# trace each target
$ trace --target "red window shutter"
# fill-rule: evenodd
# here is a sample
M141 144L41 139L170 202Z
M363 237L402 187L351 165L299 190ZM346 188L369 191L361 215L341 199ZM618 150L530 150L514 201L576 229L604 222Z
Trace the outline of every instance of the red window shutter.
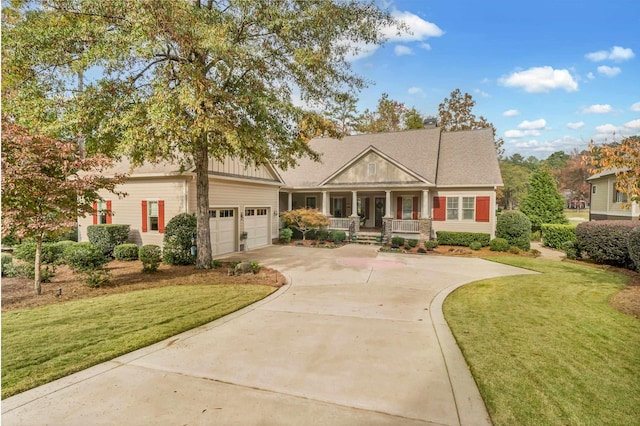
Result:
M112 222L112 201L107 199L106 204L107 211L106 216L106 222L107 224L111 224Z
M397 197L397 219L402 219L402 197Z
M148 230L148 220L147 205L147 201L143 199L142 204L142 232L147 232Z
M476 197L476 222L490 222L490 197Z
M412 219L415 220L419 219L418 218L418 197L413 197Z
M158 232L160 233L164 233L164 201L159 199L158 204Z
M433 197L433 221L446 221L446 197Z
M99 224L98 223L98 204L99 203L95 202L93 204L93 225Z

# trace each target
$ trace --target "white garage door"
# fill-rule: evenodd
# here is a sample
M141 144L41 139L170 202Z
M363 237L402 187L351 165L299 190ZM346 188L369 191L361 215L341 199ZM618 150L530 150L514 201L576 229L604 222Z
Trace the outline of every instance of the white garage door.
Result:
M267 208L246 208L244 218L244 229L247 234L246 249L253 249L265 246L270 243L269 228L269 216Z
M209 210L212 253L214 256L236 251L237 232L236 225L236 213L235 209L218 209L214 208Z

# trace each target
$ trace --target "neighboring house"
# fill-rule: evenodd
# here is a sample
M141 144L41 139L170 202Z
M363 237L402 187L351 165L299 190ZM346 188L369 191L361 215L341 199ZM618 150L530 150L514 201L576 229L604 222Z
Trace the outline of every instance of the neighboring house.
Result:
M616 179L615 170L611 170L591 176L587 180L591 186L590 216L590 220L624 220L639 219L640 215L640 206L638 202L629 202L627 194L620 192L615 187Z
M282 182L276 171L269 166L247 167L239 161L229 159L223 162L210 160L209 195L210 207L209 211L213 254L218 255L248 248L255 248L271 244L273 240L278 238L278 192ZM196 213L196 185L194 172L180 172L180 166L168 162L149 164L134 168L125 160L111 168L111 173L130 173L127 181L117 187L118 191L126 192L127 196L121 199L107 192L101 193L105 200L94 204L95 214L79 219L79 240L87 240L87 226L100 223L126 224L130 226L129 240L139 245L146 244L162 245L165 226L171 218L180 213ZM246 241L239 238L244 231L247 235Z
M491 129L450 132L443 132L438 128L351 136L340 139L321 138L310 141L311 148L322 154L320 163L303 158L296 168L279 172L284 184L280 191L280 211L303 207L316 208L331 218L330 229L352 230L357 234L367 231L382 233L387 242L392 235L421 240L435 238L436 231L458 231L488 233L494 238L496 221L496 188L503 185Z
M384 235L386 242L394 235L423 240L435 237L435 232L440 230L478 232L495 235L496 189L502 182L491 129L442 133L439 128L352 136L340 140L323 138L310 141L311 147L322 155L318 163L304 157L294 169L278 170L268 166L248 167L238 160L210 161L209 183L210 219L212 249L214 256L245 249L251 249L271 244L279 236L279 212L304 207L317 208L332 219L330 229L346 230L362 236L366 232ZM195 173L191 171L181 172L179 166L169 162L132 168L128 161L122 161L112 168L111 173L130 173L127 181L116 188L128 195L120 199L106 192L100 194L105 198L94 205L95 214L79 220L79 239L87 241L87 225L103 223L130 224L130 241L139 245L152 244L162 245L165 226L171 218L180 213L194 213L196 209ZM246 239L240 238L246 232Z

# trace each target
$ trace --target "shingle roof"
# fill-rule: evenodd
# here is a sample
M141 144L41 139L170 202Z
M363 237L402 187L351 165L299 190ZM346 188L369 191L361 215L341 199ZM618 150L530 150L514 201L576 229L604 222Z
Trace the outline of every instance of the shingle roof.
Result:
M368 151L373 147L395 162L400 164L429 183L440 185L502 185L502 182L491 129L441 133L440 128L433 128L398 132L382 133L348 136L340 140L331 138L312 139L309 143L311 148L322 155L318 163L306 158L300 160L297 167L279 172L286 186L293 188L305 188L316 187L347 164Z

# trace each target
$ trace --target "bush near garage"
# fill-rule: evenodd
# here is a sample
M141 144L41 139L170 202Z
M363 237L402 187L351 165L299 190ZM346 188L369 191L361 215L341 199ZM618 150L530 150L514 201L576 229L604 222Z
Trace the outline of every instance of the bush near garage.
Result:
M191 253L192 239L197 233L197 221L195 215L186 213L182 213L173 217L167 224L164 231L163 258L164 263L175 265L184 265L195 264L196 260L196 256Z
M542 238L544 245L553 248L562 248L564 243L568 241L576 241L576 225L545 224L541 224Z
M507 211L497 217L496 234L496 238L503 238L507 240L510 246L514 246L526 251L530 250L531 223L530 219L523 213L519 211Z
M577 243L580 249L589 256L590 259L598 263L629 268L634 270L634 265L630 255L628 244L628 238L633 229L639 225L636 221L609 220L607 221L593 221L580 223L576 228Z

